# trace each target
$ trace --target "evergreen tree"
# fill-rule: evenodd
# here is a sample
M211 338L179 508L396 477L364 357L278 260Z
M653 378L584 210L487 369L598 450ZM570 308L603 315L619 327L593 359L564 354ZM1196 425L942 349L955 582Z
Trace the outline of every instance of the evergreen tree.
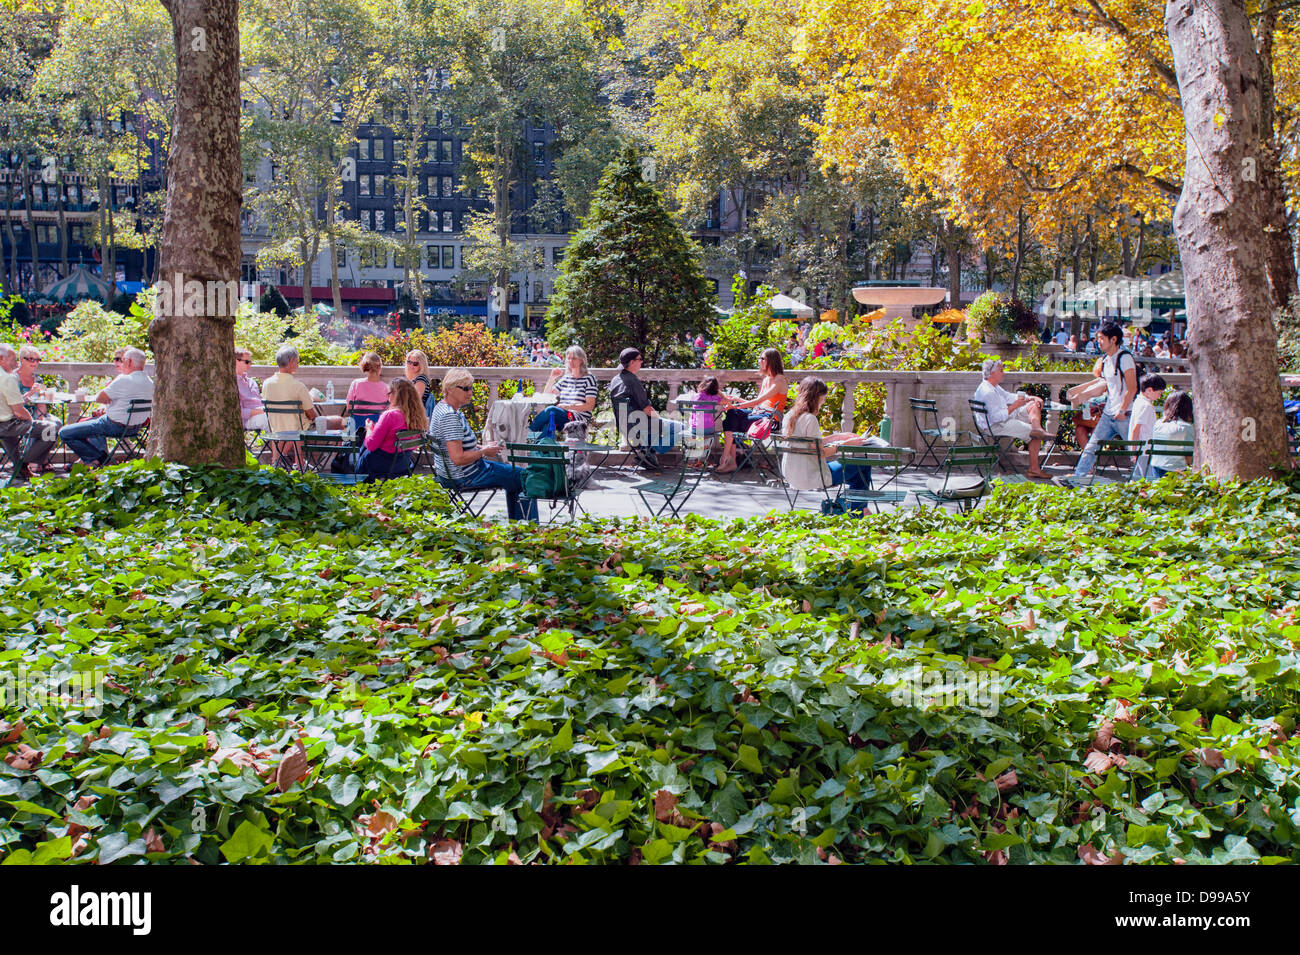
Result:
M658 190L642 178L642 163L631 147L606 167L581 228L568 246L547 315L551 344L560 349L576 341L584 347L593 366L613 366L621 349L634 345L642 350L647 368L673 362L674 349L680 350L684 337L706 328L713 319L710 289L702 268L699 248L670 215Z

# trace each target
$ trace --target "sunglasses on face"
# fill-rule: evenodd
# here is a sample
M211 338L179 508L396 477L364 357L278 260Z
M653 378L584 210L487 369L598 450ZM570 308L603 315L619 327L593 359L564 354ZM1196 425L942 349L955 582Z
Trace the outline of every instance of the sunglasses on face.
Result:
M43 359L37 358L27 357L23 357L22 361L35 364L40 364Z
M465 386L454 386L453 387L465 392L472 393L473 389L472 386Z

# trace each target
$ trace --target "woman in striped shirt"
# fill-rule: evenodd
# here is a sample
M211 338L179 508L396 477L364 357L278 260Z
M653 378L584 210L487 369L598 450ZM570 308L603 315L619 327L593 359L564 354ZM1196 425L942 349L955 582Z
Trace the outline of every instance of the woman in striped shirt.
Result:
M571 421L579 420L590 424L598 393L598 385L594 375L590 374L585 350L574 344L565 351L567 371L554 368L542 392L557 395L557 403L544 409L530 422L530 430L536 432L552 432L558 432Z

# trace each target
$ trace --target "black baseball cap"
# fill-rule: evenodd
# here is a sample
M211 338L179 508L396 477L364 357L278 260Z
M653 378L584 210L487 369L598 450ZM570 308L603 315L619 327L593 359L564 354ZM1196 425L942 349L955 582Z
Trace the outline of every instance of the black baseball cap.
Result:
M625 368L633 361L642 357L641 352L636 347L627 347L619 354L619 362L620 366Z

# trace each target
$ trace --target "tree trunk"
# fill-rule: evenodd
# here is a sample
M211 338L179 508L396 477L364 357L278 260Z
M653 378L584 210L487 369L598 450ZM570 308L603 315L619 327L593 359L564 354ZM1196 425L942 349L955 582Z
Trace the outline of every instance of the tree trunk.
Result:
M108 295L110 303L116 296L116 250L115 241L114 186L111 176L106 173L105 177L108 213L107 218L107 226L105 263L107 267L107 274L103 277L109 284L109 290Z
M1257 145L1259 186L1263 193L1262 223L1266 236L1266 266L1272 302L1275 308L1285 307L1297 290L1294 249L1286 213L1287 201L1281 173L1281 147L1276 131L1275 92L1273 74L1273 41L1277 15L1275 7L1261 12L1257 48L1260 59L1261 137ZM1244 168L1242 178L1246 178Z
M315 256L309 253L307 244L304 240L300 245L303 260L302 285L302 293L304 314L310 313L314 306L312 294L312 274Z
M961 237L955 224L951 221L941 220L940 229L940 235L943 241L945 256L948 266L948 287L949 307L956 309L961 309Z
M1011 288L1011 295L1013 299L1018 298L1020 279L1026 244L1025 239L1025 231L1026 217L1022 208L1017 211L1017 232L1015 258L1013 268Z
M61 277L67 277L69 273L68 254L68 231L65 200L66 180L61 170L57 180L57 205L60 242L60 255Z
M25 151L22 155L23 169L23 189L32 267L32 291L38 295L43 290L40 275L40 263L37 236L34 215L33 179L28 164L28 158Z
M239 34L236 0L164 0L173 24L177 61L177 89L160 255L164 282L199 281L206 289L238 287L241 258L239 218L241 204ZM149 451L167 460L193 465L212 463L227 467L241 467L245 457L234 368L234 295L207 295L204 309L173 309L178 296L160 295L149 334L157 365Z
M327 226L330 242L329 256L330 272L330 281L333 305L336 315L340 318L344 316L342 305L338 266L338 240L335 230L335 210L332 199L326 207Z
M1268 240L1259 227L1266 218L1265 198L1257 183L1241 179L1244 163L1268 133L1262 108L1260 66L1243 0L1169 0L1164 14L1180 87L1186 133L1186 175L1173 220L1185 276L1193 390L1196 396L1197 459L1218 477L1248 479L1274 476L1272 468L1286 465L1288 455L1266 264Z
M1086 219L1087 239L1089 250L1089 282L1097 283L1099 264L1099 247L1098 238L1095 230L1093 218L1090 214Z

